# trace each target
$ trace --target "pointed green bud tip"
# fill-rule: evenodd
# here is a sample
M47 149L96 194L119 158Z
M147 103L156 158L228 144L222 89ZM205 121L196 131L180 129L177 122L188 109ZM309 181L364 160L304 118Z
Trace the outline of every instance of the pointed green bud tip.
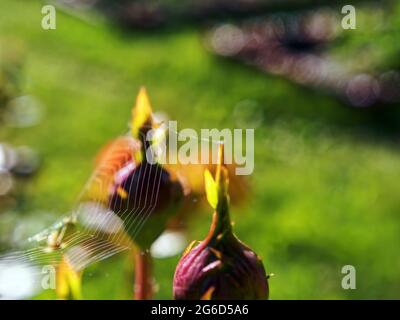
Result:
M136 102L134 107L132 110L131 133L134 138L139 138L139 133L143 127L151 127L153 123L152 114L152 109L148 95L145 87L141 87L136 99Z

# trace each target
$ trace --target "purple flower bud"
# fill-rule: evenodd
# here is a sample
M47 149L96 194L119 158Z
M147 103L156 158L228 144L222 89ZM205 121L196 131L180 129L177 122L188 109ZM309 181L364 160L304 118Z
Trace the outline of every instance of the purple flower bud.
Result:
M175 299L210 299L214 300L235 299L267 299L269 291L267 278L263 264L259 257L233 234L229 213L229 202L227 192L227 172L223 165L218 166L216 181L210 180L211 174L206 175L206 192L210 203L215 209L212 224L207 238L195 246L191 245L181 259L175 271L173 291Z
M131 130L132 140L130 149L133 153L129 157L129 161L124 162L123 166L113 175L110 191L108 195L108 207L116 213L124 222L125 228L130 237L143 250L149 249L151 245L165 229L167 221L171 215L175 214L183 199L184 193L184 186L178 177L169 169L158 163L154 163L147 158L147 152L153 142L147 140L147 133L156 126L153 119L151 105L145 89L143 87L139 93L132 114ZM118 161L126 156L126 152L122 152L117 147L114 158Z
M167 221L171 215L175 213L183 197L183 189L179 180L173 178L170 173L159 164L152 164L144 161L137 166L132 162L120 170L117 174L116 183L113 187L109 202L109 206L124 222L126 231L141 248L149 248L159 235L164 231Z
M231 233L228 238L222 241L211 243L205 240L199 244L184 256L179 263L174 276L174 295L175 299L210 299L214 300L235 299L268 299L268 284L267 279L263 265L258 256L249 248L241 242Z

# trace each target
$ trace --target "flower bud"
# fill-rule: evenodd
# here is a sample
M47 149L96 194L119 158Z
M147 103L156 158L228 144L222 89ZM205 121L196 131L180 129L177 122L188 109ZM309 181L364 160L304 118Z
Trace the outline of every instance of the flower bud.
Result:
M268 299L268 282L263 263L257 255L234 235L229 215L229 202L227 190L228 184L228 174L226 168L222 165L223 149L221 144L220 153L220 159L215 181L209 171L205 171L205 180L207 199L215 210L210 230L206 239L196 245L189 246L179 263L175 271L173 292L175 299L210 299L214 300L235 299Z
M164 230L169 217L176 212L183 198L184 190L182 183L171 171L165 168L160 164L149 160L147 154L152 142L147 140L147 134L154 126L151 107L145 90L142 88L138 96L135 107L133 110L133 119L131 129L132 137L140 144L140 148L133 151L132 158L120 169L115 173L109 196L108 206L112 210L124 221L125 229L132 239L143 249L149 249L151 245Z
M179 205L183 195L183 189L179 181L171 176L171 174L158 164L150 164L145 161L137 165L130 163L118 172L116 182L113 188L109 202L109 206L124 222L125 228L127 232L136 243L142 248L150 248L151 245L164 230L167 221L170 216L175 213Z

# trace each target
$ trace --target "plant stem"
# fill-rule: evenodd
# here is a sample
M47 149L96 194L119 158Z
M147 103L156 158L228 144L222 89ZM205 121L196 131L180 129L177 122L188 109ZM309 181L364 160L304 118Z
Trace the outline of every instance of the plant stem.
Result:
M153 292L152 264L152 260L150 252L147 250L143 250L139 248L138 250L135 250L135 277L134 296L135 300L148 300L152 298Z

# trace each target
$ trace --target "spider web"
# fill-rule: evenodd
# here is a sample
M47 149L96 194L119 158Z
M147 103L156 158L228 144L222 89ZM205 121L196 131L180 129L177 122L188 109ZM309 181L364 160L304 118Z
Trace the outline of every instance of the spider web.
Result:
M13 252L0 256L0 265L19 264L34 266L51 265L57 267L64 258L76 272L82 270L92 263L100 261L123 251L133 249L135 238L145 226L146 222L155 208L159 196L160 184L163 170L161 166L138 166L137 170L133 171L134 179L128 179L118 186L127 191L127 204L123 205L121 198L110 197L110 188L115 184L115 176L120 170L124 170L128 166L133 170L136 165L132 159L132 150L118 150L117 142L113 142L102 159L96 167L79 197L78 202L71 214L55 224L30 238L29 242L34 244L33 248ZM110 209L111 207L120 209L118 215ZM119 137L122 138L133 139L129 137Z

